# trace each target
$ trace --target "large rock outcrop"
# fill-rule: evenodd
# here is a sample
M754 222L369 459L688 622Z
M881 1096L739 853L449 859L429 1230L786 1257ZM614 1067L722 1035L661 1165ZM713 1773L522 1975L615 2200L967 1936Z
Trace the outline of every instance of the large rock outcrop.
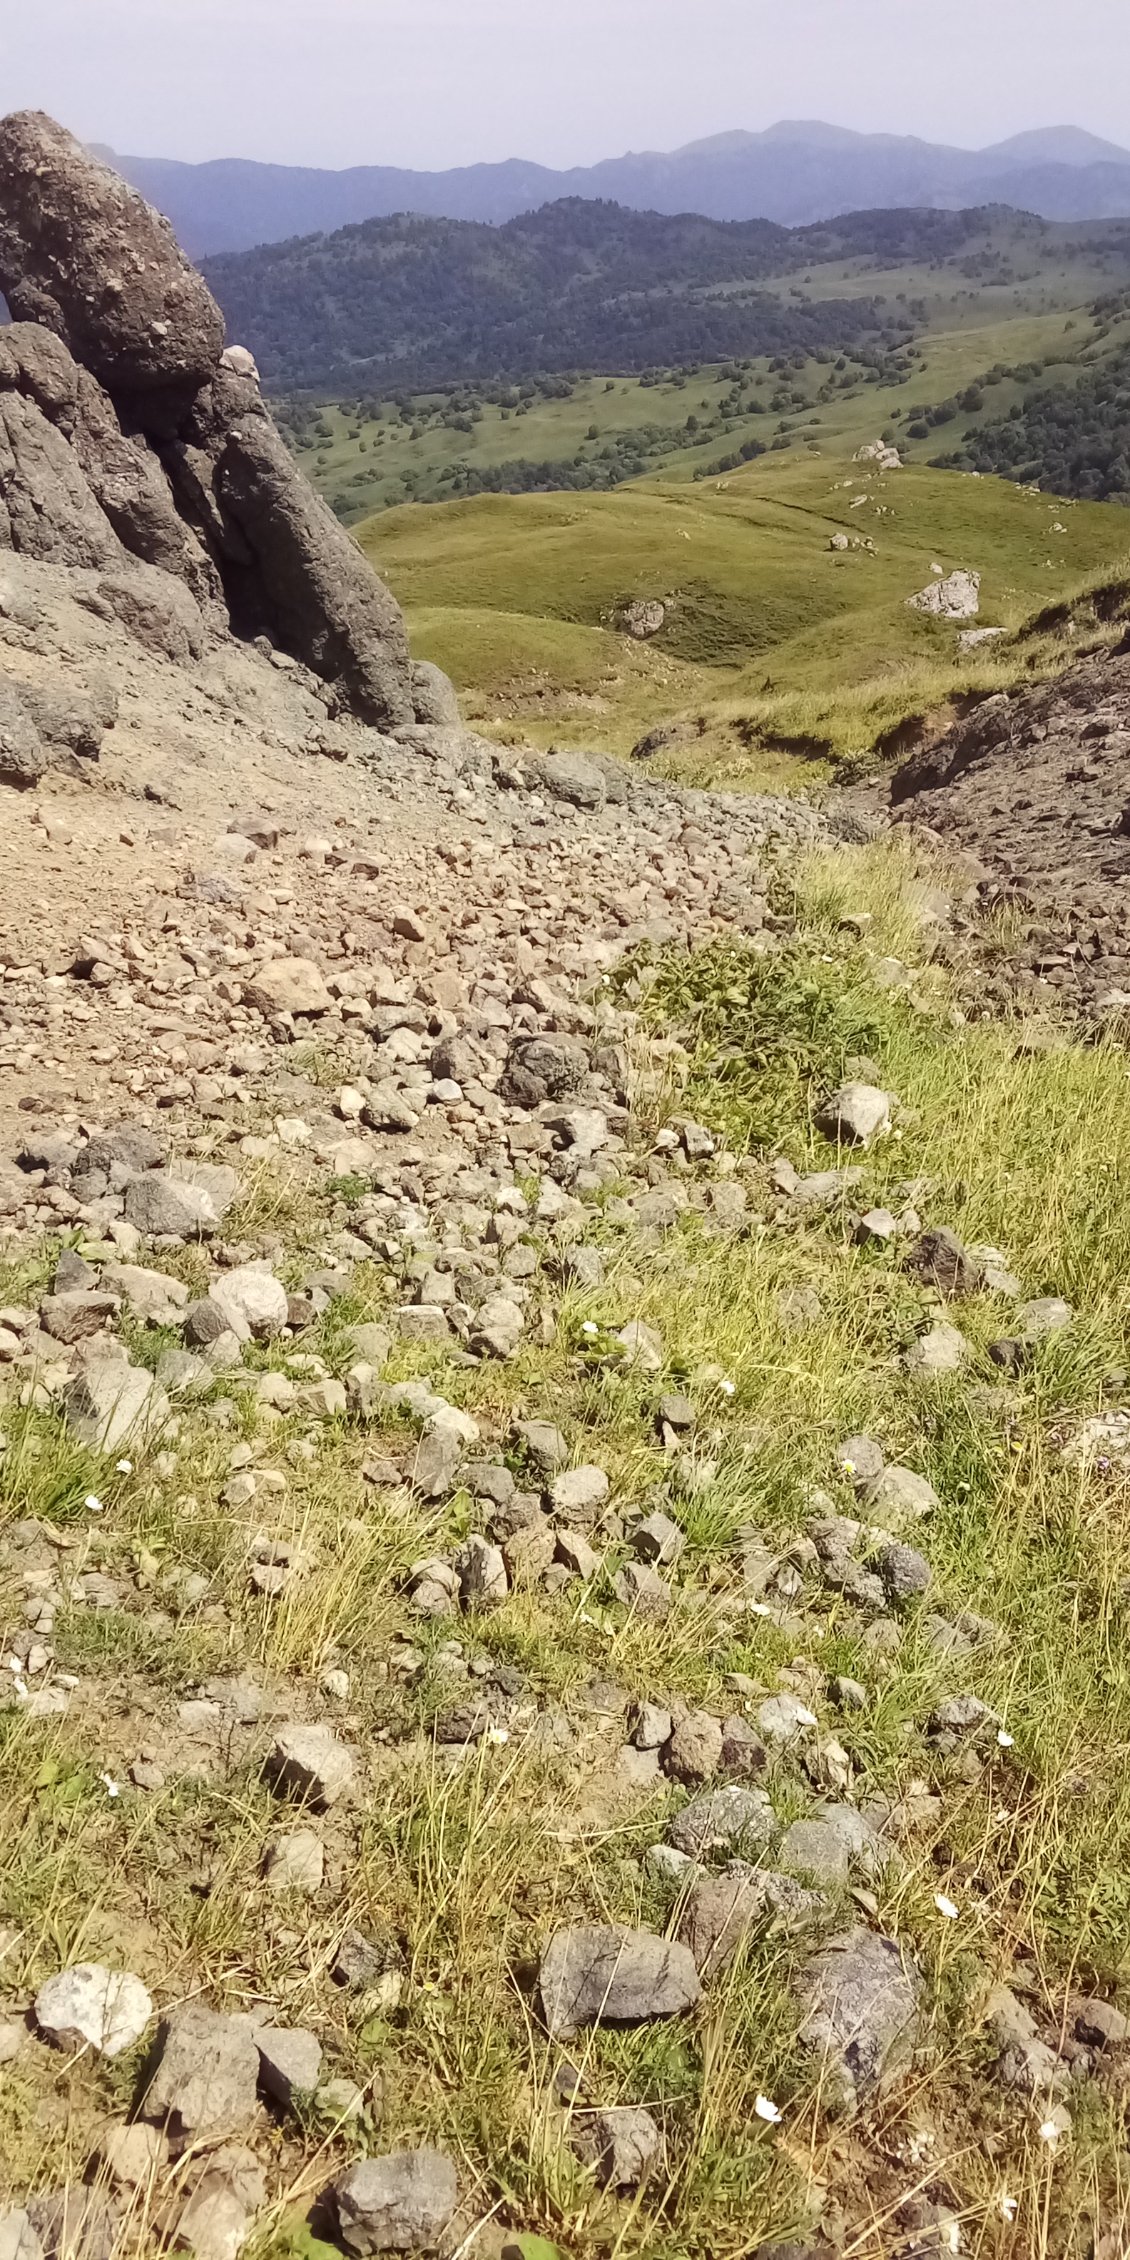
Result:
M171 656L196 650L207 631L266 634L333 686L339 703L387 731L414 723L418 704L404 623L398 605L287 452L260 395L251 357L224 345L222 316L203 279L186 261L167 222L110 169L43 113L20 112L0 121L0 286L15 320L0 336L0 545L42 562L102 571L112 611L152 643L154 619L173 623L158 642Z
M107 388L147 395L172 387L195 389L209 377L223 351L223 318L206 284L181 253L171 226L112 170L88 154L72 136L43 113L18 112L0 121L0 279L13 318L48 328Z

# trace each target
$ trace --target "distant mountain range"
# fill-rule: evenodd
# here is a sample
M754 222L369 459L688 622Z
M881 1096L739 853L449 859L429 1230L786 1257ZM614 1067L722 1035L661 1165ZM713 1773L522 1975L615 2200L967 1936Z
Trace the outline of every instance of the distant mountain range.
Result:
M610 199L625 207L672 215L691 212L722 220L771 219L791 227L863 209L923 207L947 210L1003 203L1060 221L1130 216L1130 151L1071 126L1028 132L975 152L893 135L866 135L816 122L790 122L759 133L730 132L666 153L643 152L561 172L519 159L428 173L378 166L326 171L230 159L196 165L100 152L169 217L194 258L307 235L398 212L499 223L560 198Z

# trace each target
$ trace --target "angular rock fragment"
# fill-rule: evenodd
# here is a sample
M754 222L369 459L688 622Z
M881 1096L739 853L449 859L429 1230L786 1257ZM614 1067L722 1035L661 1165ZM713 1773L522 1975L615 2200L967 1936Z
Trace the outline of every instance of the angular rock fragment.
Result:
M267 1761L267 1771L278 1788L319 1810L331 1808L352 1790L356 1779L356 1763L353 1752L323 1724L293 1724L282 1728L276 1736Z
M168 2125L171 2135L186 2140L221 2136L245 2126L255 2113L259 2072L259 2053L251 2020L219 2013L197 2001L172 2011L166 2019L161 2054L141 2106L145 2118Z
M604 1925L563 1928L554 1935L542 1958L538 1984L548 2030L555 2037L567 2038L582 2026L593 2024L633 2024L683 2013L696 2005L701 1987L689 1948L646 1931Z
M430 2253L436 2250L459 2202L456 2168L448 2154L427 2147L363 2159L339 2176L327 2194L346 2253L360 2256L399 2251Z

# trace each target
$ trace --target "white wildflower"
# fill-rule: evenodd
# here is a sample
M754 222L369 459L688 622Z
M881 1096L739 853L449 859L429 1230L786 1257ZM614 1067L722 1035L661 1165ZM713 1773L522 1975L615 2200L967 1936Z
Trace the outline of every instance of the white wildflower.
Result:
M939 1913L947 1920L953 1921L959 1919L960 1910L956 1904L944 1894L939 1893L934 1895L934 1904Z
M754 2107L756 2116L768 2124L778 2124L781 2120L782 2114L778 2106L763 2094L759 2094L756 2099Z
M99 1514L104 1511L103 1503L94 1493L85 1495L84 1505L88 1512Z

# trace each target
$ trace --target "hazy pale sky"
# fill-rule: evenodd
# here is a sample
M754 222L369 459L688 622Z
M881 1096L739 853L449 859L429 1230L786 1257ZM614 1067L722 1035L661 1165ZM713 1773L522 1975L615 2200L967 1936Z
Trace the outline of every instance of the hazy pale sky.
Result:
M1031 126L1072 123L1130 145L1130 47L1125 0L760 0L29 0L6 0L0 57L0 108L45 107L83 137L131 154L198 159L226 155L335 167L380 162L430 169L521 154L559 167L642 148L666 148L732 127L755 129L794 116L977 146Z

